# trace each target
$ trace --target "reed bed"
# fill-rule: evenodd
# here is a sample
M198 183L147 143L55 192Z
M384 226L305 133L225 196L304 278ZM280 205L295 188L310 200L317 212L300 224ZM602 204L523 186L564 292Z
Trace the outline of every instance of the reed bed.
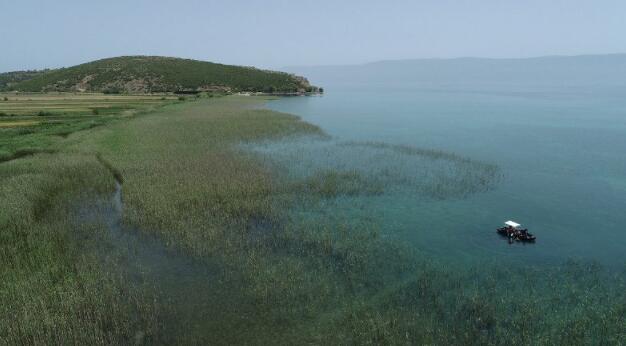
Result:
M0 164L0 264L0 278L3 283L0 292L0 338L3 344L66 344L70 343L121 344L133 339L137 333L156 326L153 301L138 288L125 286L117 272L109 269L119 265L119 258L112 257L105 263L84 248L96 248L101 234L107 231L105 227L76 227L71 218L68 200L81 195L88 199L109 191L111 182L108 175L94 157L76 154L39 154Z

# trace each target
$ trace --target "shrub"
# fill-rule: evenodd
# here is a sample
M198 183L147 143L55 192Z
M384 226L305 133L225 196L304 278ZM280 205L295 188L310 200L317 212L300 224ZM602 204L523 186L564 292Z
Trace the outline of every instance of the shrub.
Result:
M185 101L186 99L187 98L183 96L179 96L178 99L180 101Z
M8 97L5 96L3 99L5 101L9 101Z
M106 94L120 94L120 89L111 87L112 88L107 88L103 90L103 93Z
M8 114L3 112L0 112L0 116L8 116Z
M92 109L92 114L94 115L98 115L99 113L99 109L95 108Z
M39 111L37 115L40 116L48 116L53 115L49 112L41 111Z

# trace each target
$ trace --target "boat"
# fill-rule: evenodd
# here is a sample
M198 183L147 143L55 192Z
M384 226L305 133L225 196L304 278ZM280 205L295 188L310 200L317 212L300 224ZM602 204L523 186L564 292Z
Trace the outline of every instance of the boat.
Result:
M508 238L510 242L514 241L525 242L535 242L536 238L533 234L529 233L527 229L523 229L519 223L510 220L505 222L503 227L497 229L497 233Z

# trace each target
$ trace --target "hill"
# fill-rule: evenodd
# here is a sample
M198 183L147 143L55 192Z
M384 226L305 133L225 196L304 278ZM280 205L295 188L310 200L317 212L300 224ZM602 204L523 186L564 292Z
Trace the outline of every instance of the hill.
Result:
M4 89L9 88L13 85L23 81L32 79L45 73L50 70L31 70L29 71L17 71L4 73L0 73L0 90Z
M282 72L267 71L249 67L236 66L186 59L151 56L126 56L99 60L71 67L52 70L30 72L30 74L21 74L21 79L11 78L16 72L0 74L0 80L10 80L3 85L5 90L36 92L43 91L88 91L118 93L122 92L133 93L156 92L191 92L216 90L279 93L311 92L317 90L304 78Z
M445 59L422 59L383 61L359 65L331 66L289 67L284 70L296 73L303 73L314 82L330 85L342 85L375 84L399 86L403 84L412 84L437 85L454 84L458 85L467 84L475 85L486 84L547 85L569 86L590 85L601 83L603 85L626 85L626 54L606 54L608 55L551 56L532 58L509 59L467 58Z

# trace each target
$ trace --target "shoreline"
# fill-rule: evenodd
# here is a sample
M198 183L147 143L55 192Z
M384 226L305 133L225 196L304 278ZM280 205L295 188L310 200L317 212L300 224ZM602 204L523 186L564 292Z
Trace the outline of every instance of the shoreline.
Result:
M351 224L349 216L333 215L299 219L287 214L298 199L304 199L310 213L320 204L332 204L337 193L360 193L359 176L328 173L293 182L283 179L280 164L275 171L264 165L264 160L237 147L241 144L321 132L320 128L292 115L257 107L266 101L239 95L170 104L143 114L72 133L56 153L40 154L0 164L0 194L0 226L10 232L4 234L2 265L9 280L0 299L1 313L0 332L16 343L28 340L68 340L120 344L137 337L149 343L263 343L368 343L385 342L438 343L491 343L505 337L513 344L533 343L542 337L552 342L582 343L619 337L623 318L602 299L621 302L620 281L602 268L585 263L572 263L542 271L535 269L520 273L516 268L474 268L469 271L451 269L381 235L375 219ZM175 262L185 284L160 283L156 265L145 277L128 263L128 252L134 247L114 246L106 241L106 222L95 221L79 227L73 226L69 204L83 194L108 199L118 176L124 179L124 210L120 217L125 225L158 239L164 246L201 261L219 264L209 284L184 273L185 261ZM578 326L593 315L594 325L585 325L591 332L580 336ZM96 249L107 249L111 254L103 264ZM125 281L126 271L140 277ZM577 304L564 304L563 296L570 297ZM181 293L190 304L178 304ZM522 301L509 299L520 295L526 298ZM558 289L543 292L544 285ZM56 334L61 322L64 335ZM100 154L107 167L94 156ZM160 294L145 287L156 286ZM531 327L536 334L525 333Z

